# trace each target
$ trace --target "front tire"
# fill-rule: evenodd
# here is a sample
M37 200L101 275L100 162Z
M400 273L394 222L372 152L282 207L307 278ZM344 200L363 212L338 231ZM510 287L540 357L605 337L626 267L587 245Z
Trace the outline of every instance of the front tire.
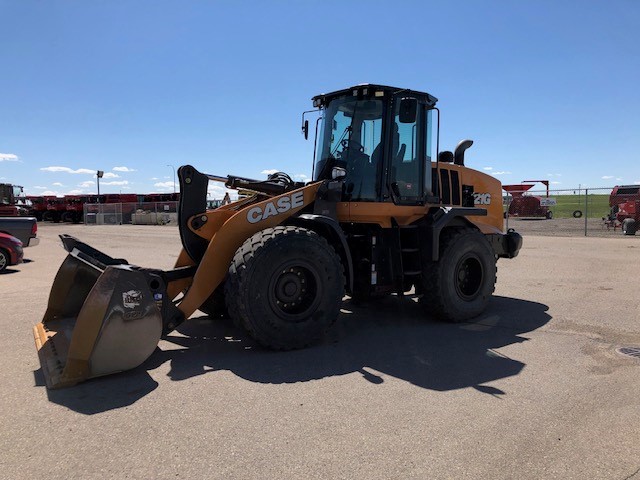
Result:
M224 291L224 286L220 284L216 289L200 307L199 310L208 315L212 319L221 319L229 317L228 311L226 305Z
M0 249L0 272L4 271L10 263L10 259L9 255L4 249Z
M438 319L456 323L468 320L482 313L485 309L494 291L497 273L496 258L491 246L483 234L472 229L447 229L442 232L440 243L440 259L436 262L427 262L423 269L423 296L420 301L426 312L435 315Z
M265 347L278 350L287 350L305 347L318 341L337 319L344 290L345 279L340 258L325 239L312 230L289 226L280 226L261 231L246 240L236 253L229 269L229 273L225 286L225 296L229 313L236 323L242 325L255 340Z

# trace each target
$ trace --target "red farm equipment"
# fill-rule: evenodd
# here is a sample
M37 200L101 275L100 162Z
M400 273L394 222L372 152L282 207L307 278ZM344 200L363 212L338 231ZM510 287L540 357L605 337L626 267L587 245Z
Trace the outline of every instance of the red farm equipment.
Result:
M555 200L549 197L549 180L529 180L519 184L501 186L511 197L508 208L508 215L513 217L540 218L553 219L553 213L549 208L549 206L555 205ZM543 183L546 187L546 196L543 197L531 195L526 193L537 183Z
M640 185L624 185L614 187L610 195L609 202L611 209L609 215L603 218L608 228L613 227L615 229L621 225L623 234L628 235L635 235L640 223Z
M35 217L38 221L42 221L45 213L47 212L48 201L57 198L54 196L27 196L27 201L30 205L29 206L29 215Z
M50 221L55 223L59 223L62 219L62 217L66 210L66 203L64 197L57 197L54 196L50 197L46 197L46 210L43 214L43 221Z
M83 221L85 205L86 204L98 203L98 199L97 195L67 195L64 197L66 210L62 215L62 221L65 222L79 223Z
M0 186L0 216L25 216L29 214L28 207L28 203L26 198L23 194L23 186L1 183Z

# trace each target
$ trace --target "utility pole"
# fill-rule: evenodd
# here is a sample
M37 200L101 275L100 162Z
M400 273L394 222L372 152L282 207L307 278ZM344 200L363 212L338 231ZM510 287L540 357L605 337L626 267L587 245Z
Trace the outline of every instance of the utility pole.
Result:
M102 178L104 174L104 171L98 170L96 174L97 176L97 187L98 199L98 203L100 203L100 189L99 182L100 178Z
M172 165L165 165L171 167L173 170L173 192L176 193L176 178L175 167Z

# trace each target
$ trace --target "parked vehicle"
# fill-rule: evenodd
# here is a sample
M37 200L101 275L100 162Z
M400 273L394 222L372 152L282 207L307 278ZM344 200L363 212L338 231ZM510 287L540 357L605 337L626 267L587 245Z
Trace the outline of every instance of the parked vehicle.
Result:
M23 244L18 238L4 233L0 233L0 272L4 271L9 266L16 265L23 262Z
M22 242L24 247L38 245L39 241L37 237L37 221L35 217L0 217L0 233L4 233L16 237Z
M83 221L84 210L86 204L98 203L98 199L97 195L66 195L64 198L65 206L65 210L60 219L65 222L79 223Z
M520 184L507 185L503 185L502 188L511 195L511 198L507 212L504 214L514 217L540 218L553 219L553 212L549 207L555 205L555 199L549 198L549 182L546 180L532 180L526 181ZM526 194L537 183L543 183L546 187L546 196L543 197ZM577 215L576 210L574 217Z
M51 221L55 223L59 223L61 221L63 213L66 211L66 203L63 197L57 197L53 196L46 199L46 211L43 215L43 221Z
M47 206L49 201L56 198L55 196L27 196L28 210L28 216L33 216L39 221L43 221L43 217L47 211Z
M0 216L24 216L28 214L28 203L26 198L23 193L23 187L17 185L0 183Z
M610 211L608 215L603 218L607 227L613 226L614 228L622 227L622 231L624 235L634 235L640 225L640 185L625 185L621 186L615 186L612 190L609 200Z
M473 142L465 139L452 151L437 153L430 145L438 145L437 99L427 93L379 85L359 85L313 98L313 105L321 111L313 182L297 182L281 171L264 180L203 174L188 164L177 169L180 183L179 230L183 247L172 270L137 267L120 258L113 258L69 235L60 236L68 255L55 278L46 312L33 331L43 373L48 388L69 387L86 379L131 369L145 361L156 349L161 336L177 328L198 309L214 318L229 316L262 346L277 350L299 349L317 342L337 320L344 292L359 301L415 291L427 317L460 323L483 313L495 289L498 258L515 258L522 244L522 237L511 229L504 233L500 182L496 178L465 166L465 152ZM206 211L208 181L223 182L227 188L252 192L252 196ZM307 138L308 119L301 128Z

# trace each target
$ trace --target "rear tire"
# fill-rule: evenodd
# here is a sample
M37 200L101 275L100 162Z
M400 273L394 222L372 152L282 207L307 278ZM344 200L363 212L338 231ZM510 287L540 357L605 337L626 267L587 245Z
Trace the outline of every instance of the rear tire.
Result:
M553 212L551 211L547 211L546 216L545 214L547 220L548 219L553 219Z
M10 263L10 257L8 253L3 249L0 249L0 272L5 270Z
M435 315L438 319L456 323L468 320L482 313L485 309L494 291L497 274L496 258L490 244L482 233L469 229L447 229L442 232L440 242L440 259L436 262L426 262L423 271L423 295L420 302L427 313Z
M235 322L243 326L253 338L265 347L278 350L287 350L305 347L319 340L337 319L344 290L345 279L340 258L325 239L312 230L289 226L279 226L256 233L238 249L230 266L225 288L225 294L228 310Z
M637 224L635 220L631 218L626 218L622 223L622 231L624 235L635 235L635 234L637 230Z

